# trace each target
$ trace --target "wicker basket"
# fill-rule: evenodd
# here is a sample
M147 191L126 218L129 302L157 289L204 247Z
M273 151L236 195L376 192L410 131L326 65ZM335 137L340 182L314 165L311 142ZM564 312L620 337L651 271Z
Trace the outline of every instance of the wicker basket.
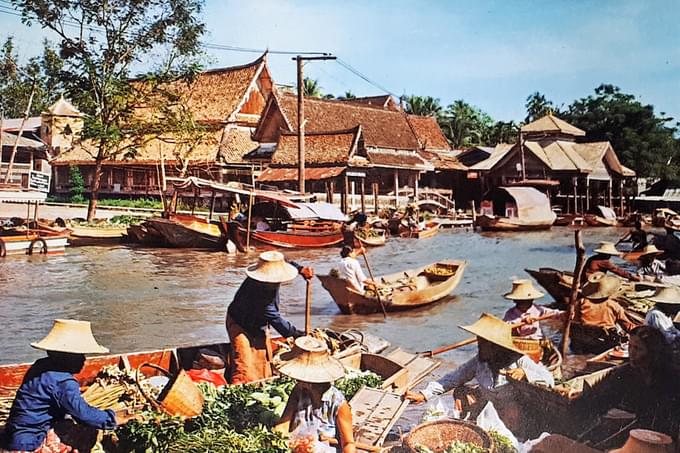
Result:
M174 376L168 371L154 364L144 363L137 368L137 384L144 397L156 408L173 416L192 417L202 414L204 402L204 398L200 390L185 372L181 370ZM170 378L170 380L160 394L156 400L149 396L140 384L140 370L145 367L153 368L161 372Z
M422 273L431 281L442 281L446 280L450 278L457 272L458 266L456 265L444 263L437 263L424 269ZM444 271L444 274L438 274L434 272L437 270Z
M542 360L544 351L544 343L542 343L542 340L521 338L522 337L513 337L513 344L526 355L530 357L533 360L538 363Z
M447 419L425 423L417 426L411 432L404 440L404 447L406 451L415 453L418 452L417 446L424 446L436 453L445 451L454 441L468 442L487 449L491 453L493 450L493 444L491 439L487 433L481 428L471 423L457 420Z

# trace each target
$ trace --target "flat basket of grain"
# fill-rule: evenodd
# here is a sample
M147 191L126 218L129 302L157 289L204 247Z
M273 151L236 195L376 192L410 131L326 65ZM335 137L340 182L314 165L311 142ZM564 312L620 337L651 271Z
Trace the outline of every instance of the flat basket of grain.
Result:
M204 402L204 398L200 390L194 383L184 370L180 370L174 375L165 369L154 364L144 363L137 368L137 383L140 390L146 399L157 409L174 416L189 417L193 417L201 414ZM163 389L156 400L148 394L139 383L140 370L145 367L156 369L168 377L169 381Z
M441 281L446 280L453 276L458 269L458 265L443 263L437 263L424 269L423 274L431 281Z
M422 424L415 427L405 439L403 445L405 451L416 453L422 451L423 447L435 453L445 452L455 441L472 444L485 449L489 452L493 452L492 440L486 432L481 428L469 422L450 419L439 420Z

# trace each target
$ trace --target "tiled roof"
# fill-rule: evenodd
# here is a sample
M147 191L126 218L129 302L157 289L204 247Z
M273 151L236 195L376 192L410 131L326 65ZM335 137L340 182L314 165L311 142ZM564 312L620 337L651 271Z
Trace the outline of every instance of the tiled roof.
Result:
M347 164L356 146L358 137L361 133L361 127L357 127L348 130L328 132L314 132L305 134L305 163L311 165L338 164ZM294 165L298 163L298 138L296 133L282 133L279 139L276 150L272 157L272 165Z
M524 146L546 164L547 167L555 171L572 171L587 172L592 171L591 166L577 153L573 142L559 141L554 141L543 148L538 142L526 141Z
M324 100L313 98L305 98L305 106L306 132L320 132L336 130L346 130L361 124L364 139L367 147L409 150L416 150L420 147L404 113L390 110L368 107L352 103L334 100ZM297 127L297 97L286 93L277 97L280 106L288 122L293 128Z
M45 148L45 146L42 142L30 139L22 136L20 137L16 134L10 133L3 130L2 133L2 146L7 147L14 146L18 142L18 147L35 149L37 150Z
M457 158L445 152L441 152L422 150L418 152L423 159L433 165L436 170L459 170L463 171L469 168L460 162Z
M222 138L219 149L220 154L223 160L227 163L244 163L244 156L258 148L259 143L252 140L252 136L253 128L237 126L233 126L227 128Z
M586 134L584 131L551 114L547 115L521 127L521 132L526 133L535 133L539 132L544 133L560 133L575 136L585 136Z
M19 131L23 118L10 118L12 119L5 118L2 122L2 130L5 131L11 131L9 132ZM28 117L24 125L24 131L30 131L35 130L40 128L42 124L42 120L40 116L36 117Z
M399 106L391 95L380 95L376 96L372 96L362 97L347 99L340 99L341 101L351 103L359 104L376 107L382 108L386 108L390 110L398 111L400 110Z
M258 182L270 182L293 181L297 181L298 177L298 171L297 167L293 168L277 168L269 167L260 174L257 179ZM341 175L346 167L343 166L339 167L332 166L330 167L306 167L304 173L306 180L320 180L332 178Z
M368 155L371 165L378 167L397 168L416 170L432 170L434 169L433 165L427 162L415 151L393 150L377 150L368 150Z
M494 150L488 158L477 163L471 166L470 169L475 171L479 170L483 171L486 170L490 170L501 160L508 154L515 145L513 144L508 144L503 143L496 145Z
M623 176L635 176L635 171L623 166L619 159L609 141L598 142L582 143L575 144L575 151L596 171L598 168L601 173L605 164L614 172Z
M436 118L423 116L409 115L407 117L422 147L428 150L450 150L449 144L442 132L437 122Z
M161 138L151 138L136 149L136 153L127 155L123 153L116 155L114 159L108 160L104 163L110 164L114 163L123 164L153 164L158 163L162 160L166 162L174 162L178 160L178 155L186 154L188 150L186 145L179 144L171 137L163 137ZM190 152L190 163L195 164L200 162L207 163L214 163L217 159L219 146L224 131L220 128L207 134L205 139ZM94 164L95 160L96 150L91 142L85 142L75 146L69 150L62 152L51 161L51 165Z

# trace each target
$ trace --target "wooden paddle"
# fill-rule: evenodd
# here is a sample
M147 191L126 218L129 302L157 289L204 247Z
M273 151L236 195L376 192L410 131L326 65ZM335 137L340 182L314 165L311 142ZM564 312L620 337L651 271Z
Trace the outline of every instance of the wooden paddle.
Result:
M568 312L568 316L564 326L561 355L565 358L569 345L571 324L574 316L575 315L576 305L578 301L577 296L580 289L580 281L585 265L585 248L581 236L581 230L575 230L575 243L577 255L574 274L569 302Z
M311 279L305 279L306 283L306 289L305 312L305 331L306 335L310 335L312 329L311 324L311 307L312 297L311 299L312 292Z
M383 313L385 320L387 316L385 307L383 302L381 298L379 288L377 287L377 283L374 278L368 259L366 255L365 248L362 253L369 275L371 279L376 285L375 290L376 296L378 300Z
M419 354L429 357L453 350L476 342L478 337L472 337L465 340L446 346L441 347L430 351L424 351ZM540 321L556 317L558 315L552 314L548 314L532 319L532 321ZM526 319L518 322L510 324L513 329L521 326L527 323Z

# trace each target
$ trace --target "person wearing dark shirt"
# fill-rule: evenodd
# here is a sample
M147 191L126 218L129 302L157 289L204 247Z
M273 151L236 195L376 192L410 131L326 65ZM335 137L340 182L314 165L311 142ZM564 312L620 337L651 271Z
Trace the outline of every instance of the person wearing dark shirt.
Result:
M113 429L119 424L124 423L132 417L116 413L112 410L100 410L89 405L81 396L80 385L73 376L81 371L85 362L85 354L97 354L109 351L98 344L92 335L89 322L70 320L56 320L50 333L40 342L32 343L32 347L47 351L47 357L38 360L29 368L17 393L11 409L0 444L0 452L20 452L59 453L71 451L71 447L62 443L53 429L53 424L67 415L71 416L76 422L99 429Z
M621 254L615 247L613 243L609 242L601 242L599 247L593 251L597 253L587 260L584 267L584 274L583 279L586 280L588 276L597 272L612 273L633 281L639 281L640 277L625 270L614 264L610 259L613 256L620 256Z
M284 337L298 337L305 334L283 318L279 311L279 288L281 284L293 280L299 273L308 280L313 277L312 269L300 266L295 263L288 263L280 252L270 251L261 254L258 263L249 267L246 272L247 277L241 285L227 311L226 326L231 343L232 361L231 384L242 383L262 379L272 375L271 364L272 353L269 338L269 325Z
M619 240L619 243L627 242L631 242L632 247L632 251L639 251L643 249L648 245L647 232L643 230L641 221L637 220L635 222L635 228L629 232L626 236Z

